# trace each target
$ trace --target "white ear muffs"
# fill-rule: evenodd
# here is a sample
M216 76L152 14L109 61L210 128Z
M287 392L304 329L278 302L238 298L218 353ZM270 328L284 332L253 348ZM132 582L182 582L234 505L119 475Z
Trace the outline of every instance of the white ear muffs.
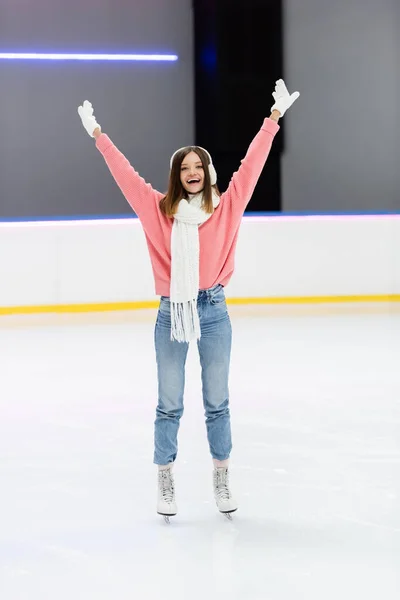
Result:
M208 157L210 162L208 166L209 170L210 177L210 181L211 185L215 185L217 181L217 174L214 165L213 165L211 156L208 151L203 148L199 146L196 146L201 149L205 152ZM173 160L177 153L186 148L187 147L183 147L174 152L170 160L170 169L172 168Z

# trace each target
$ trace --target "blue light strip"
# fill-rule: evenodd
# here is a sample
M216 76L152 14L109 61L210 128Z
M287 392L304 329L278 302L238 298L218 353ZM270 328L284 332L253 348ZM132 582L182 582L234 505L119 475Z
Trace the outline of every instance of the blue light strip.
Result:
M86 54L70 53L0 53L0 60L57 60L66 61L70 60L81 61L175 61L178 59L178 55L158 54L98 54L90 53Z
M381 212L334 212L330 213L314 212L245 212L243 216L246 221L283 221L287 220L300 222L303 220L333 220L337 221L366 220L400 220L400 211L387 212L383 211ZM43 222L58 223L72 221L76 222L93 221L103 222L122 221L128 221L130 220L139 222L137 215L132 212L120 214L102 214L83 215L39 216L15 217L4 217L0 216L0 227L5 224L11 224Z

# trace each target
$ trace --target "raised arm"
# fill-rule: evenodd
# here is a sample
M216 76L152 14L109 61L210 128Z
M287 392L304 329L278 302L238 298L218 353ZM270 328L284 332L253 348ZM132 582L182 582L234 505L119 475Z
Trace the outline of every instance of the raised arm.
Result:
M241 162L239 169L233 175L228 188L224 195L224 200L230 202L234 211L242 215L251 197L255 187L261 174L271 149L274 138L280 128L278 124L279 119L300 95L298 91L289 96L289 94L283 80L277 80L273 97L275 102L271 109L270 117L265 119L263 125L250 145L245 157Z
M239 169L233 174L227 190L223 195L223 202L230 202L235 213L242 215L251 198L266 161L270 152L275 135L280 129L276 119L276 115L272 118L266 118L260 130L255 137L250 145L244 158L241 162Z
M78 109L83 125L90 136L96 139L96 146L101 153L111 173L126 199L139 218L148 216L155 211L156 205L164 195L153 189L151 185L144 180L130 164L129 162L113 143L108 136L102 133L101 129L94 116L92 106L90 102L86 101Z

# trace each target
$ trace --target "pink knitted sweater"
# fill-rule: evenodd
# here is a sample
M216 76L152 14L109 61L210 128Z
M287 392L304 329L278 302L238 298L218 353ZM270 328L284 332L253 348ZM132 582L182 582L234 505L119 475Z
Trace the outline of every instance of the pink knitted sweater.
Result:
M200 257L200 289L208 289L217 284L227 285L234 271L234 261L239 229L244 211L251 197L270 151L274 137L280 128L273 120L266 118L260 130L252 142L238 170L233 175L227 190L222 194L219 205L212 216L199 229ZM153 189L134 169L105 133L97 137L96 146L102 154L116 182L130 205L138 217L143 227L149 251L155 282L155 295L170 296L171 251L171 236L173 220L163 215L159 208L159 201L165 195Z

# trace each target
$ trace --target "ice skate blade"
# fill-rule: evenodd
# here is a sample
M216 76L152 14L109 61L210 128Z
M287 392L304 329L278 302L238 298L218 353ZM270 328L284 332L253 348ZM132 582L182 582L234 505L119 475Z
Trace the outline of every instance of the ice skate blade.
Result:
M227 520L231 521L233 520L232 515L232 513L236 512L237 509L227 512L220 511L220 512Z
M163 517L165 523L170 524L170 518L176 516L176 513L167 515L167 514L160 513L156 513Z

